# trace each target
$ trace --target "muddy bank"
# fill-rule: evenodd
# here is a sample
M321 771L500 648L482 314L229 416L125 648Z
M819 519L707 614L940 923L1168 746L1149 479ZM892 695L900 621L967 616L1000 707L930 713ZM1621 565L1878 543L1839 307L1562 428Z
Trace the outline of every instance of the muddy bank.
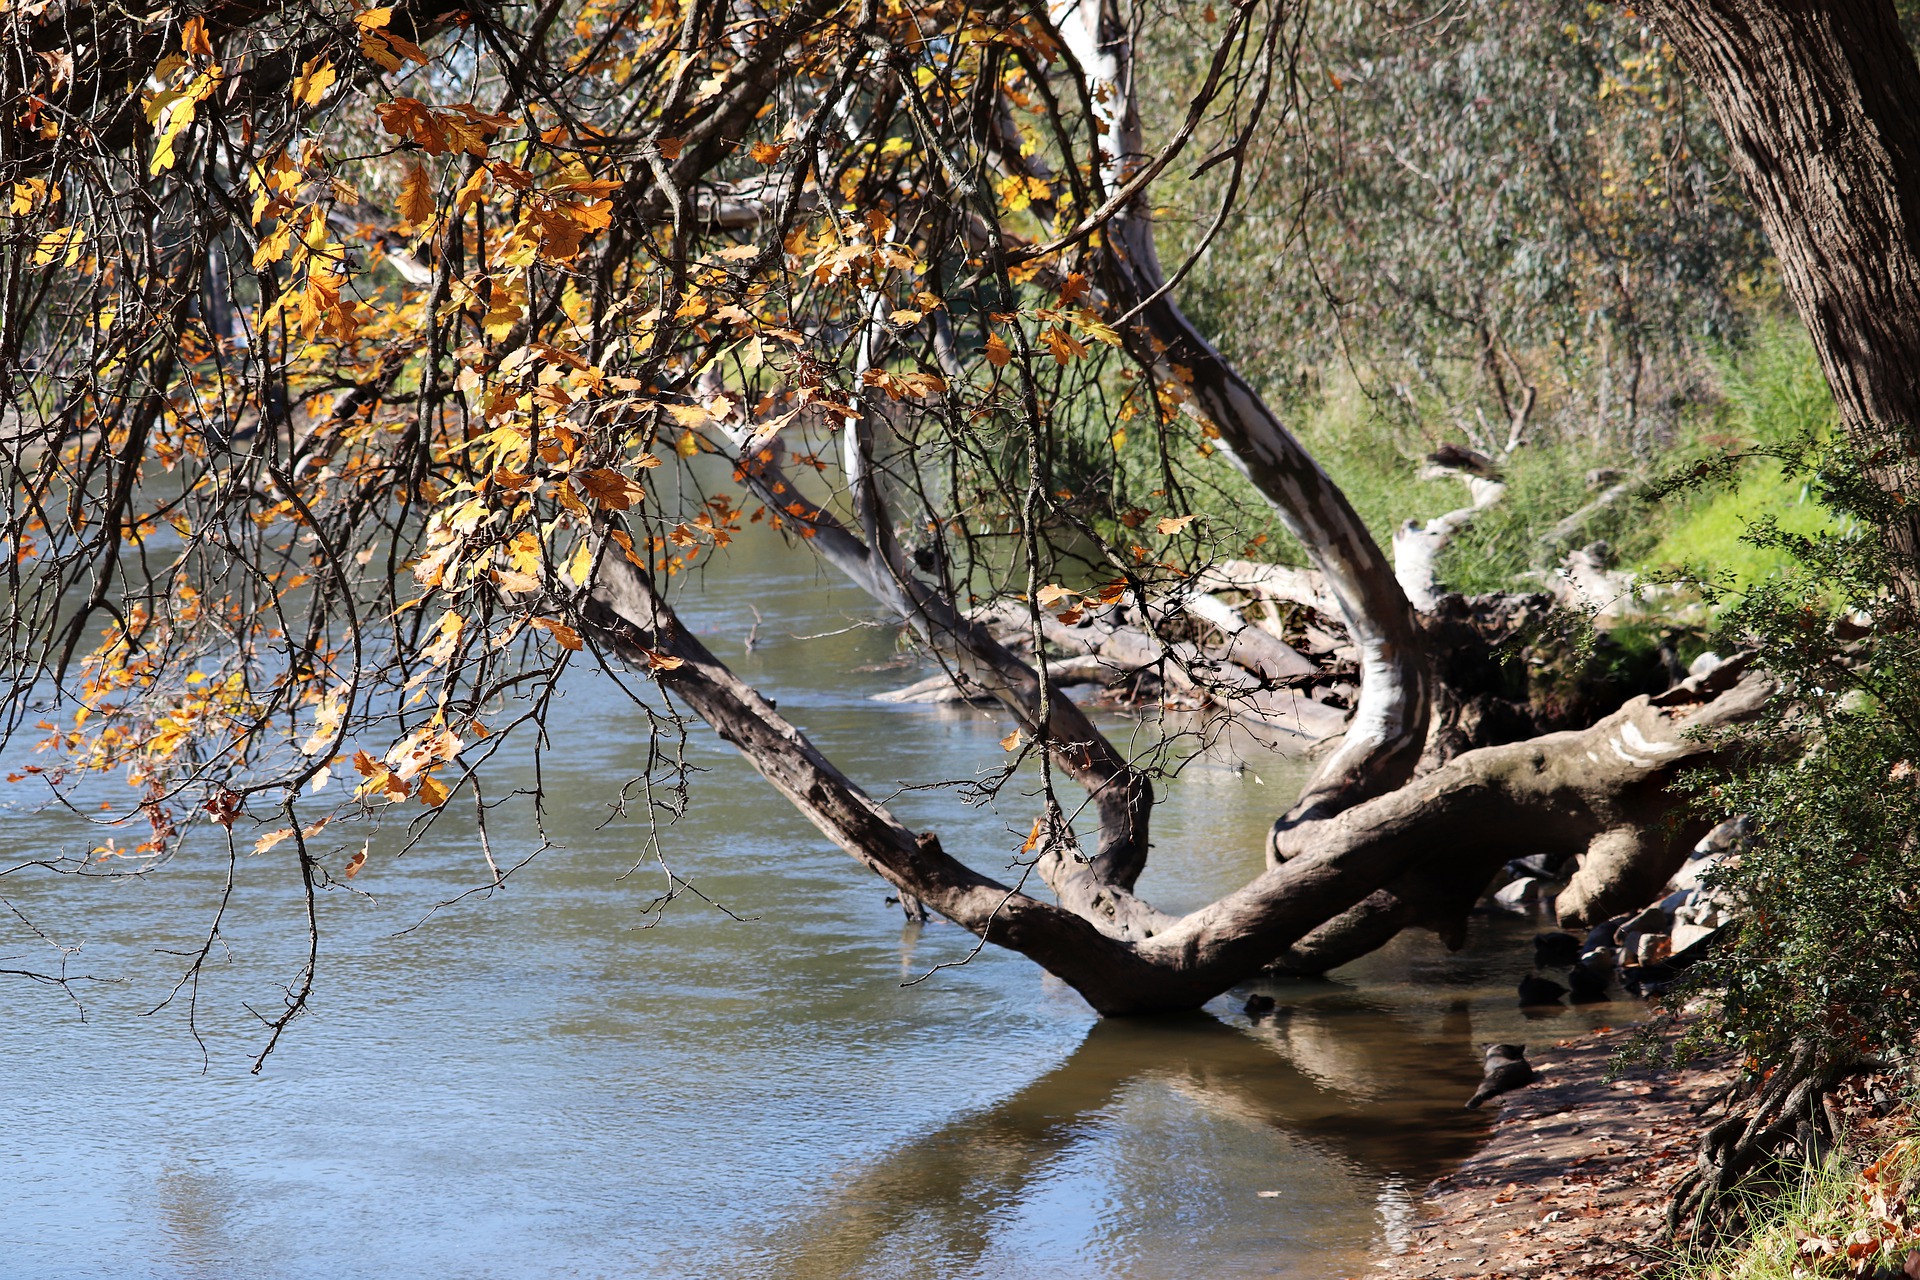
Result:
M1633 1032L1608 1030L1550 1045L1529 1046L1529 1056L1539 1073L1538 1083L1487 1104L1500 1109L1489 1142L1457 1170L1430 1185L1407 1252L1378 1262L1378 1274L1420 1280L1638 1277L1648 1274L1665 1256L1659 1236L1670 1191L1694 1160L1702 1120L1695 1110L1725 1087L1732 1075L1725 1067L1700 1066L1668 1072L1637 1067L1609 1083L1608 1066Z

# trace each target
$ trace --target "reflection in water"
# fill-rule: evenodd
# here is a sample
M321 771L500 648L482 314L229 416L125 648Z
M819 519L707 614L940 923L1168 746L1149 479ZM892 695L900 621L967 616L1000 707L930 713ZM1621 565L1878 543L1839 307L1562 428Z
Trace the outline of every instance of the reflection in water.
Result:
M1461 1108L1479 1075L1460 1051L1469 1019L1465 1000L1451 1001L1433 1027L1365 1001L1338 999L1308 1005L1267 1025L1231 1026L1208 1014L1098 1023L1068 1059L994 1106L966 1114L851 1174L834 1187L826 1207L808 1221L785 1229L774 1253L777 1273L805 1277L980 1274L1010 1211L1048 1182L1068 1154L1115 1124L1129 1094L1148 1088L1176 1095L1194 1108L1251 1128L1266 1127L1276 1138L1274 1177L1283 1184L1323 1176L1327 1157L1348 1174L1379 1182L1377 1222L1357 1222L1348 1247L1364 1247L1372 1234L1389 1247L1404 1242L1413 1215L1407 1185L1420 1186L1461 1159L1484 1129L1485 1118ZM1182 1197L1200 1171L1175 1161L1128 1171L1135 1203L1165 1205ZM1312 1194L1307 1186L1242 1189L1239 1214L1265 1201ZM1199 1261L1206 1242L1175 1237L1158 1242ZM1332 1034L1347 1036L1335 1059L1322 1052ZM1265 1275L1287 1260L1269 1257L1258 1270ZM1294 1142L1315 1150L1288 1152Z

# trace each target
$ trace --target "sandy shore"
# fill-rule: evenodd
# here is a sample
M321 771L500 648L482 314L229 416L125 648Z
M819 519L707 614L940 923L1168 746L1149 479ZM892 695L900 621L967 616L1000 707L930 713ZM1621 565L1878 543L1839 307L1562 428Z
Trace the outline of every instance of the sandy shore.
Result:
M1632 1032L1612 1029L1529 1052L1540 1078L1534 1085L1487 1104L1501 1109L1489 1142L1457 1171L1431 1184L1408 1252L1379 1263L1379 1274L1425 1280L1484 1277L1518 1279L1643 1277L1665 1256L1658 1237L1671 1187L1692 1165L1702 1121L1694 1110L1731 1079L1724 1067L1669 1072L1636 1068L1608 1083L1608 1066Z

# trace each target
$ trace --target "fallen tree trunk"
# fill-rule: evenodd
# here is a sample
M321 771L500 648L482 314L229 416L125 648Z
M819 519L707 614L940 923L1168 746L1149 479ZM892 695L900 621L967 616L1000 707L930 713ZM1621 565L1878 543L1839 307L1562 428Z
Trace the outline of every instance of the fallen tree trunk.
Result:
M644 572L610 555L596 573L586 619L603 645L656 672L664 687L684 699L827 836L897 888L985 939L1022 952L1074 987L1102 1014L1139 1014L1195 1007L1301 947L1313 955L1331 920L1359 935L1367 922L1342 915L1408 874L1451 866L1463 877L1495 853L1645 821L1675 767L1710 750L1694 733L1756 714L1771 694L1772 681L1755 674L1723 679L1724 691L1691 690L1694 701L1638 699L1593 729L1468 754L1411 785L1330 818L1297 824L1275 864L1244 887L1180 918L1156 911L1124 889L1106 884L1073 906L1048 904L973 871L946 853L935 835L910 831L822 756L806 737L683 628ZM1144 924L1132 938L1102 927L1116 915ZM1049 847L1037 859L1063 859L1063 851Z
M1680 769L1717 759L1714 730L1753 719L1766 708L1778 687L1771 677L1730 660L1708 678L1692 680L1665 695L1636 698L1592 727L1469 752L1393 794L1367 803L1326 822L1275 831L1269 854L1276 866L1301 857L1321 857L1352 842L1418 846L1427 856L1409 859L1410 872L1291 946L1278 967L1291 973L1321 973L1364 955L1412 924L1432 928L1453 946L1463 939L1464 919L1496 870L1509 859L1540 853L1574 857L1579 867L1554 906L1563 924L1588 924L1640 904L1678 868L1708 823L1684 820L1669 787Z

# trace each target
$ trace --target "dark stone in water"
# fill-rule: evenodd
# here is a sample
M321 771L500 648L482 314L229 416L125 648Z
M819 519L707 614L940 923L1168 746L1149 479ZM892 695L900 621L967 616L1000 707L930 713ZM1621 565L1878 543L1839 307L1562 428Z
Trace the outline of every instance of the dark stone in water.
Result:
M1248 997L1243 1007L1243 1011L1254 1018L1273 1012L1276 1007L1276 1001L1273 996L1262 994L1255 994Z
M1619 926L1627 920L1627 916L1621 915L1595 925L1589 930L1582 950L1589 951L1601 947L1610 947L1616 945L1616 932Z
M1562 996L1567 993L1567 989L1558 983L1537 975L1529 974L1521 979L1518 989L1520 1003L1523 1007L1553 1004L1557 1004Z
M1568 981L1572 1001L1577 1004L1598 1002L1606 999L1612 971L1612 964L1589 964L1583 961L1569 969Z
M1534 940L1536 967L1566 967L1576 964L1579 960L1582 948L1580 939L1571 934L1563 932L1547 932L1536 935Z
M1620 974L1622 985L1630 992L1638 996L1647 997L1662 994L1677 980L1679 973L1670 965L1662 961L1645 965L1630 965L1622 967Z

